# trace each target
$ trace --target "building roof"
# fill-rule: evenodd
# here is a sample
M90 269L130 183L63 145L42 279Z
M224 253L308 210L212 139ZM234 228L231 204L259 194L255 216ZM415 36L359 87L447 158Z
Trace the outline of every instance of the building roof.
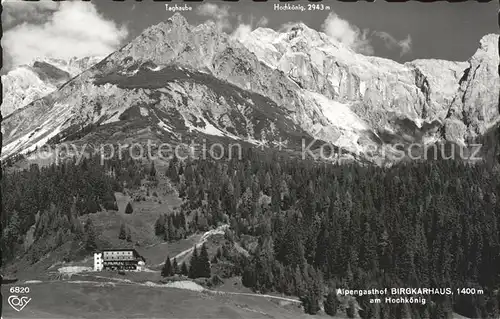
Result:
M95 251L95 253L113 252L120 251L132 251L134 252L134 256L136 256L143 260L145 263L146 261L146 260L136 249L132 248L105 248L107 249L102 249L98 251Z

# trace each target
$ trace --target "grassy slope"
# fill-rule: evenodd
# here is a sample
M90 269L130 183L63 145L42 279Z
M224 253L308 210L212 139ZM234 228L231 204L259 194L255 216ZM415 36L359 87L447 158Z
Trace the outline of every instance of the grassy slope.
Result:
M164 262L167 256L174 257L185 250L192 248L198 242L201 237L201 234L195 234L183 240L178 240L180 241L166 243L166 242L139 249L140 253L146 258L148 266L152 269L159 269L158 265ZM178 260L179 264L181 263L181 260Z
M155 198L149 199L145 201L130 201L134 210L133 214L125 214L125 208L131 197L116 192L116 195L119 211L100 212L92 216L95 225L100 237L100 240L106 243L110 247L130 246L137 243L140 246L146 246L163 242L154 234L154 225L159 216L164 213L170 213L181 202L176 196L162 196L161 203ZM130 228L132 236L132 244L118 238L120 227L122 223Z
M285 319L314 318L322 318L322 316L307 316L296 306L289 306L285 307L274 301L270 301L265 298L249 296L230 296L210 294L172 288L165 288L149 287L121 284L114 286L97 286L93 284L61 282L50 282L50 283L28 284L32 291L28 294L32 299L25 309L18 313L4 303L3 318L26 318L51 319L66 318L70 319L83 318L176 318L180 319L203 318L231 319L242 318L248 319L255 318L281 318ZM9 285L2 287L2 293L7 296Z

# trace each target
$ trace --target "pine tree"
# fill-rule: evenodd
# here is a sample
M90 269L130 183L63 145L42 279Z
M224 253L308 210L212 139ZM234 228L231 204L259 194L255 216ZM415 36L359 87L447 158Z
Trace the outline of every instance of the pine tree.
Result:
M75 218L73 220L72 230L71 231L75 234L75 238L79 240L82 240L84 235L84 228L80 220L76 215Z
M264 186L263 184L264 193L269 196L271 195L272 188L272 184L271 175L267 172L264 179Z
M161 274L162 277L166 277L171 276L172 272L172 267L169 256L167 258L162 269Z
M56 236L56 244L57 246L61 246L64 242L64 232L62 228L61 228L57 231Z
M124 240L127 238L127 234L125 225L122 223L120 227L119 235L119 239Z
M168 242L172 239L172 235L169 230L167 225L164 225L164 232L163 237L164 241Z
M85 209L85 213L88 214L93 214L98 212L99 210L99 205L96 201L95 199L89 198L88 198L86 202Z
M304 308L305 312L312 315L316 314L320 309L319 303L321 298L322 286L322 282L321 273L319 272L310 265L306 265L304 277L306 286L305 292L301 298Z
M192 279L198 278L199 268L199 261L198 252L196 246L194 246L192 256L190 262L189 273L188 277Z
M6 246L9 257L13 257L15 245L18 241L20 235L21 235L19 215L15 210L9 220L6 227L3 232L2 237L2 245ZM6 250L2 250L3 252Z
M212 264L217 264L218 262L217 254L216 256L215 254L211 261Z
M179 269L178 264L176 258L174 258L172 264L172 274L177 274L179 273Z
M325 313L331 316L335 316L337 312L338 305L338 301L334 290L327 295L327 297L324 302L324 309Z
M176 155L174 151L174 156L171 161L170 161L166 172L166 176L175 183L178 183L179 181L179 175L182 175L178 172L179 160L177 156Z
M348 303L348 307L346 309L346 314L348 318L355 318L356 316L356 304L354 300L350 300Z
M126 235L126 241L128 242L132 242L132 237L130 228L127 228Z
M198 271L198 277L202 277L209 278L211 275L210 261L209 258L208 251L205 244L203 244L201 248L201 250L198 263L199 270Z
M168 232L169 240L175 240L177 239L175 235L176 235L176 230L173 224L173 219L171 215L168 215L167 218L167 222L165 226L165 231L166 235Z
M155 235L160 236L160 235L164 235L165 231L165 214L161 214L158 218L155 223Z
M128 214L132 214L133 212L133 208L130 202L129 202L126 207L125 213Z
M91 218L87 218L87 219L86 223L84 227L84 231L86 236L85 246L87 250L94 250L97 248L96 239L97 235Z
M181 267L180 271L183 276L188 276L189 274L189 270L187 265L184 261L181 265Z
M257 283L255 271L253 266L251 265L247 265L243 270L242 279L242 283L245 287L254 288L256 287L256 281Z
M304 310L307 314L314 315L320 310L319 304L319 300L318 300L316 295L310 291L306 291L306 293L299 299L303 302L302 303Z

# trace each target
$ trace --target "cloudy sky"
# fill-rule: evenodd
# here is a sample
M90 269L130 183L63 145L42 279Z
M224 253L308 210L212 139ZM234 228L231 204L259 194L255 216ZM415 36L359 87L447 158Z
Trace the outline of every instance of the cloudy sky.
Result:
M402 62L423 58L435 58L465 61L476 51L481 37L489 33L498 33L497 18L498 4L494 1L487 3L468 2L458 3L389 3L382 1L371 3L362 2L354 3L330 2L331 10L310 12L273 11L273 0L268 3L254 3L250 1L230 4L216 1L206 1L201 5L192 4L193 10L184 14L191 24L199 24L209 19L217 22L224 31L241 36L259 26L272 28L278 30L288 23L301 21L313 28L324 32L349 46L357 52L389 58ZM38 57L49 56L59 58L81 57L91 55L105 56L140 34L147 27L167 19L174 13L165 11L165 4L152 2L72 1L56 2L45 0L33 3L10 0L2 0L4 8L2 15L4 34L2 41L4 52L4 72L17 65L28 63Z

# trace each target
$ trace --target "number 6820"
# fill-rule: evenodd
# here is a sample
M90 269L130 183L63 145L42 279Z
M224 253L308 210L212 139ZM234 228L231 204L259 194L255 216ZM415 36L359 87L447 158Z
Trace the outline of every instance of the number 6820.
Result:
M28 287L12 286L9 291L13 294L26 294L30 292L30 288Z

